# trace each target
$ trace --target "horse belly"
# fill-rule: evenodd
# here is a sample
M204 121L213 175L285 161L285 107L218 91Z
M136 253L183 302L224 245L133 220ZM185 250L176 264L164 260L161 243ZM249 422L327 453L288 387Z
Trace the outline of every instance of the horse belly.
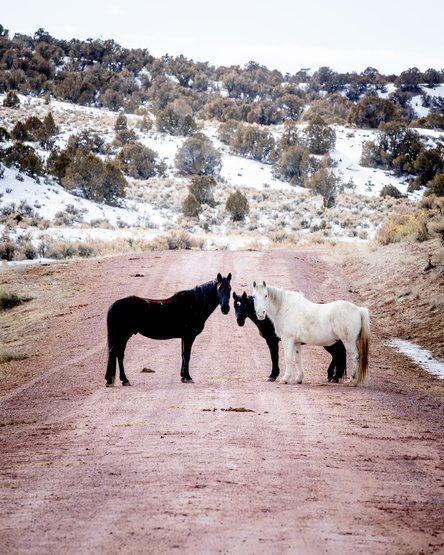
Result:
M337 338L328 320L324 321L316 315L316 316L305 314L300 318L290 319L281 325L278 334L281 338L285 336L290 338L296 343L318 346L326 346L333 344Z

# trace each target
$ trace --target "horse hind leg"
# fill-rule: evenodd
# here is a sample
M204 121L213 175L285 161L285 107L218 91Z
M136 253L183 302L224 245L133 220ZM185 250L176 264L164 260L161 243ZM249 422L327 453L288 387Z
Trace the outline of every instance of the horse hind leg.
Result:
M127 377L126 376L124 368L124 356L126 344L126 341L118 350L117 356L117 360L119 365L119 376L123 386L130 386L131 384Z
M111 387L114 385L116 370L116 363L117 359L116 356L115 347L109 347L107 368L105 376L106 382L106 387Z
M346 350L349 355L351 370L351 379L348 385L357 386L357 370L359 355L358 349L356 343L351 342L344 343Z

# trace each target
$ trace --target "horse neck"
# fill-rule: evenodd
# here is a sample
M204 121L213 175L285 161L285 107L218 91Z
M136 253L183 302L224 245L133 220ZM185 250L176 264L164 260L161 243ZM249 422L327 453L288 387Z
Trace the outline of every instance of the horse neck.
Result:
M282 303L282 298L284 291L275 287L267 286L268 298L268 310L267 312L269 317L273 320L278 313Z
M250 296L247 296L247 317L251 319L254 323L258 322L255 309L254 306L254 298L252 295L248 295Z
M219 303L216 284L214 281L211 281L195 287L196 294L196 298L201 305L201 309L200 312L205 319L206 320L215 310Z

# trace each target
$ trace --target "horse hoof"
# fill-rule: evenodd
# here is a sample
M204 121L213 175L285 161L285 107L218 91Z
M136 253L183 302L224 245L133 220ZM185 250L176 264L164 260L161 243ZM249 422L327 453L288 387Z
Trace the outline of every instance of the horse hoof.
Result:
M122 386L131 386L131 383L128 381L124 382L122 382Z
M274 377L268 377L267 380L269 382L275 382L276 378Z
M182 383L194 383L192 378L191 377L189 378L181 378Z
M105 385L105 387L114 387L114 382L107 382Z
M283 384L287 384L288 382L288 381L282 378L279 382L279 383Z

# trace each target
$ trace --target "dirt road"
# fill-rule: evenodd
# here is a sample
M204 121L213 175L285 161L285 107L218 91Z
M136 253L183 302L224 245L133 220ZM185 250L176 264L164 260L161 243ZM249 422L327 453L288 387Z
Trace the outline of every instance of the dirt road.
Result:
M193 346L190 369L195 384L180 383L180 340L157 342L136 336L127 345L126 370L133 387L104 388L104 374L106 361L105 316L108 306L117 298L131 294L160 298L232 271L234 291L250 290L253 279L265 279L271 284L301 290L314 302L345 298L357 302L359 297L349 292L346 270L332 272L321 251L223 252L171 251L2 271L2 281L46 280L46 296L35 297L44 314L36 332L33 301L16 309L13 319L33 323L38 344L33 347L34 356L15 365L17 382L11 377L0 393L1 482L0 509L0 550L2 554L343 554L424 554L444 552L444 511L443 386L384 345L379 338L377 315L372 315L372 341L369 378L364 387L354 388L325 381L329 357L321 348L305 347L303 351L305 378L303 385L283 385L265 381L271 367L267 347L250 321L241 329L235 322L233 308L226 317L217 308ZM29 325L16 331L31 333Z

